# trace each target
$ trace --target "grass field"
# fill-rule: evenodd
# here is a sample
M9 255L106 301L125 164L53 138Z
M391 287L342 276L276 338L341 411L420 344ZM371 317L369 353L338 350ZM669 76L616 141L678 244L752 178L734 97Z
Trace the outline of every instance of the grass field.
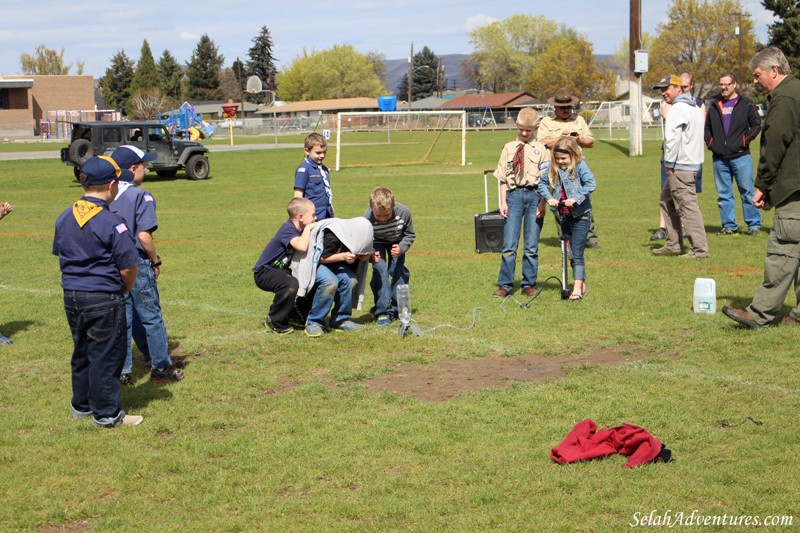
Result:
M715 278L719 305L746 306L761 279L767 236L716 237L719 220L709 157L700 202L709 236L711 260L651 257L649 236L657 225L659 144L647 142L644 157L628 158L626 143L600 142L586 154L599 186L592 198L602 248L587 251L587 297L579 304L559 299L560 250L551 214L547 216L541 242L539 278L545 290L528 308L490 298L500 265L498 254L474 254L473 216L484 210L482 169L492 168L509 132L481 132L468 135L468 167L452 165L346 169L332 176L338 216L360 216L373 186L389 186L413 214L418 238L408 255L415 322L425 329L447 323L466 328L480 306L473 329L439 328L419 338L399 338L394 330L369 325L364 332L311 339L298 332L282 338L267 333L262 322L272 297L255 288L250 270L264 245L284 219L295 167L303 154L295 149L211 153L211 178L205 181L151 178L144 184L157 198L160 227L155 238L164 264L159 284L171 347L187 364L185 381L165 386L149 384L137 352L134 385L122 390L123 408L146 418L140 427L103 430L69 418L71 339L63 311L57 259L50 254L54 219L82 193L69 168L54 160L0 162L0 201L11 201L15 211L0 223L0 330L15 342L0 348L0 531L622 531L649 514L793 516L800 520L798 327L745 331L723 316L691 312L694 278ZM396 376L400 364L437 371L443 362L511 361L532 355L582 357L587 361L546 382L508 382L508 386L464 393L446 402L370 389L370 379ZM673 450L674 462L623 470L624 457L559 466L548 455L578 421L591 417L601 428L627 423L643 426ZM608 366L591 362L596 353L611 353L630 361ZM720 421L738 422L749 416L764 423L725 429ZM382 150L379 146L353 146L353 152Z

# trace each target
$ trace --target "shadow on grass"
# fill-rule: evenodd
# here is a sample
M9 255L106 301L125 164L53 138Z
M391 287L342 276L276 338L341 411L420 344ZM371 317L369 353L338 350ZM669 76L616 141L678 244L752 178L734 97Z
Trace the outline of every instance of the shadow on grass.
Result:
M8 322L4 324L0 324L0 333L2 333L8 337L12 337L18 333L18 332L25 331L35 324L36 322L28 320L22 321L16 321Z
M630 150L628 144L621 144L618 142L607 140L601 140L601 142L617 150L626 156L629 155Z

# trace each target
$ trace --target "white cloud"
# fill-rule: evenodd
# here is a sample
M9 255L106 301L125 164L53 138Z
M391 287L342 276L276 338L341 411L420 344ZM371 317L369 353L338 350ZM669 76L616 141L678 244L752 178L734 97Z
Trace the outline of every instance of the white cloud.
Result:
M180 32L179 35L179 39L181 40L192 41L198 41L200 37L196 34L191 32Z
M469 17L465 22L464 26L464 30L468 32L476 28L484 26L492 23L498 21L497 18L482 14Z

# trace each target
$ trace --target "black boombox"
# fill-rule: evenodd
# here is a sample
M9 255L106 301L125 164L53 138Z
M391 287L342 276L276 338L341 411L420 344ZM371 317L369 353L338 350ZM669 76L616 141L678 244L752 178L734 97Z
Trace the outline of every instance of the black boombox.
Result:
M475 233L475 245L476 253L482 253L493 252L497 253L502 252L503 237L505 218L500 214L499 209L492 211L488 211L488 176L494 170L483 170L484 181L485 213L474 215ZM499 202L499 181L498 183L498 204Z

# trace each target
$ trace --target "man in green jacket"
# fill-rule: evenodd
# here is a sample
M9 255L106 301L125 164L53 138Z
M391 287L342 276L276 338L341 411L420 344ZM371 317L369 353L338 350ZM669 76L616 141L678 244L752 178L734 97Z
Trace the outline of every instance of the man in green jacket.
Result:
M752 302L745 310L726 306L721 309L726 316L750 328L761 328L776 324L800 324L800 287L797 282L800 265L800 141L797 137L800 123L800 81L791 75L790 67L783 53L775 47L769 47L756 54L749 62L756 83L768 94L768 111L761 138L761 150L753 200L754 205L761 209L776 208L768 243L763 284L756 291ZM796 297L795 308L787 315L781 318L778 314L793 283Z

